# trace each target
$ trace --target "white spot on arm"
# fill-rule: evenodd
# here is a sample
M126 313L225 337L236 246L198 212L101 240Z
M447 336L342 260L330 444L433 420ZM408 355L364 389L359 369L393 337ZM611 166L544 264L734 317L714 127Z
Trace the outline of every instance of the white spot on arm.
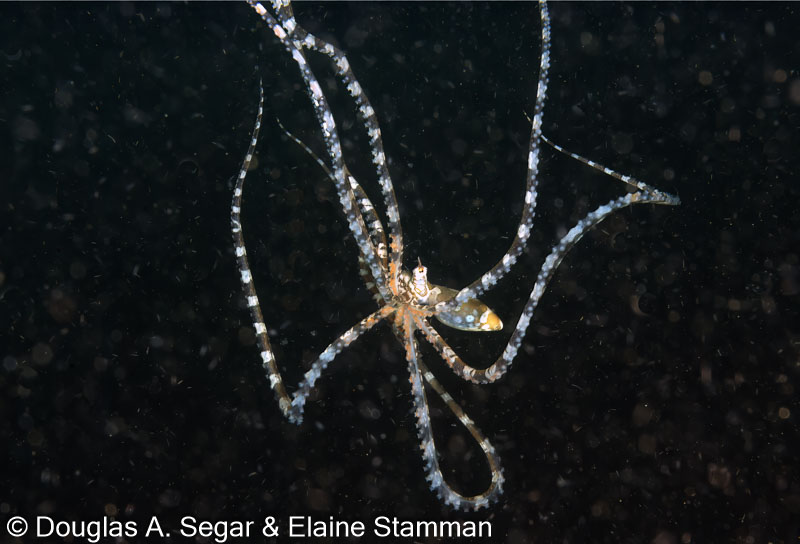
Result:
M531 170L538 170L538 164L539 160L538 155L538 151L530 151L528 159L528 168Z
M323 95L320 87L317 81L312 81L309 86L309 87L311 91L314 96L315 97L319 99L323 97Z
M292 51L292 56L295 61L299 64L304 66L306 62L303 56L300 52L300 51L296 49Z

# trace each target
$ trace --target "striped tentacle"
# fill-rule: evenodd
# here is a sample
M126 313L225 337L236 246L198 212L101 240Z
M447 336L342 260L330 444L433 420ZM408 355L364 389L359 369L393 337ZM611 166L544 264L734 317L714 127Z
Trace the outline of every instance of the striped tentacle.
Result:
M303 380L299 383L298 388L293 395L287 416L293 423L300 424L302 421L305 404L316 382L332 360L344 349L363 334L381 321L394 313L395 309L390 306L384 306L362 320L343 334L326 348L312 364L311 368L306 372Z
M244 182L256 145L262 121L264 97L263 87L260 87L260 96L257 116L251 139L250 144L235 184L231 210L231 221L235 252L242 284L250 311L262 360L262 364L267 373L281 411L288 417L291 400L286 390L274 357L260 305L254 284L247 256L241 223L241 208Z
M477 510L486 507L502 493L504 478L499 457L494 448L461 408L444 389L438 381L422 362L418 354L418 346L414 336L415 326L420 324L423 320L411 316L410 311L402 312L402 334L398 338L404 343L409 370L419 437L428 480L432 489L444 503L456 509ZM484 452L491 472L491 483L485 491L475 496L465 496L455 491L445 480L439 464L431 423L429 407L423 383L423 379L429 383L451 411L468 430Z
M386 207L389 230L392 242L391 247L391 283L396 293L398 286L398 275L402 269L403 239L398 206L383 147L380 127L375 112L357 79L344 52L335 46L310 33L296 22L290 2L278 0L273 2L277 16L284 28L291 28L295 38L295 44L326 55L333 61L335 72L356 104L358 114L367 131L373 160Z
M280 409L289 420L297 424L301 423L304 404L316 381L334 357L362 334L395 311L393 307L385 306L364 319L342 335L322 352L300 383L292 398L288 395L271 347L251 272L246 250L241 222L241 210L244 182L257 142L262 120L264 95L261 87L258 112L249 147L235 184L231 213L232 231L241 280L254 325L264 367L267 371L271 386L275 393Z
M363 218L368 229L373 252L377 255L385 278L387 275L387 247L385 231L382 224L372 203L358 182L345 166L347 177ZM302 148L321 168L331 181L335 183L335 177L326 164L305 143L295 136L278 120L278 124L285 134L289 138ZM370 270L362 253L358 257L359 267L359 273L364 281L366 286L372 293L377 302L381 303L383 299L375 284Z
M602 221L613 212L634 204L652 204L675 205L680 202L677 197L658 191L639 191L618 197L590 212L566 233L553 248L542 265L531 293L507 345L500 357L491 365L484 369L478 369L466 364L447 344L437 332L428 323L421 323L419 328L456 374L466 380L476 383L489 383L495 381L505 374L512 363L525 336L533 314L550 280L566 254L582 237L585 233Z
M540 75L534 112L528 163L527 186L523 216L511 248L495 266L478 280L460 291L454 299L441 305L437 310L450 310L456 303L478 297L505 275L525 248L532 224L537 194L536 190L539 160L539 140L544 141L559 151L638 189L637 192L620 197L596 209L585 217L559 241L545 261L538 275L537 280L509 341L503 353L493 364L484 369L477 369L464 363L430 325L422 329L424 334L440 352L456 374L465 379L477 383L485 383L495 381L505 373L515 357L525 335L533 313L548 283L562 259L587 230L593 227L614 211L635 203L646 203L670 205L680 204L677 197L658 190L634 178L627 176L570 152L547 139L541 132L542 118L548 78L547 74L550 62L550 20L546 4L540 0L540 8L542 24L542 50L540 64Z
M425 337L438 352L455 374L467 381L478 384L492 383L501 377L505 370L501 373L497 373L496 363L485 369L481 369L475 368L465 363L455 352L435 329L427 322L423 321L418 325Z
M542 132L542 123L548 83L550 60L550 20L548 8L544 0L540 0L541 36L542 45L541 49L539 77L529 146L526 190L521 220L514 239L508 251L492 268L475 281L463 289L450 301L442 304L441 309L454 310L458 305L470 299L478 298L508 273L526 247L534 220L537 197L540 143Z
M322 130L325 144L332 163L337 193L350 230L371 271L376 287L383 298L388 299L390 293L383 276L378 257L369 243L369 234L347 177L346 169L344 164L341 145L336 126L330 107L317 79L309 67L301 46L292 36L295 27L283 28L261 4L252 0L247 1L271 29L287 50L298 65L320 126Z
M680 205L680 199L676 196L661 191L631 176L619 173L592 160L567 150L554 142L544 135L540 138L546 143L561 153L581 162L588 166L635 188L644 195L651 195L652 199L646 201L650 203L668 205Z
M382 224L372 203L356 179L348 172L348 178L369 231L371 242L374 248L386 280L389 281L388 262L388 249L385 232ZM366 286L372 293L375 300L380 304L387 302L376 288L375 281L363 255L359 255L359 272Z
M369 231L371 242L376 251L385 278L389 281L388 260L388 249L385 232L382 224L373 205L361 186L353 176L349 174L348 178ZM370 270L363 256L359 254L359 272L366 286L372 293L373 297L379 305L387 302L377 289Z

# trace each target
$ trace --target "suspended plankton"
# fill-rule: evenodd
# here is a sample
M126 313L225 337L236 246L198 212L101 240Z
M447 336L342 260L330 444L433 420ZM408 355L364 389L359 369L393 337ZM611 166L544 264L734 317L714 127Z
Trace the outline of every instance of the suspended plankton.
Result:
M516 356L539 300L562 259L586 232L615 211L634 204L678 205L679 199L631 177L616 172L570 152L553 143L541 134L550 60L550 21L547 5L540 1L541 47L539 79L532 121L524 204L518 228L507 252L491 269L459 291L430 283L421 261L409 271L403 268L403 238L397 202L383 149L378 120L343 51L306 31L295 20L290 2L273 2L273 13L253 0L249 2L297 63L326 145L327 162L314 157L322 166L335 187L352 237L358 246L360 271L380 307L337 338L320 354L292 394L287 392L271 347L247 257L240 216L244 180L255 149L262 119L264 97L262 89L252 138L234 188L231 218L235 249L242 283L258 340L262 362L282 413L292 422L301 424L306 400L323 372L339 353L379 322L387 320L405 352L423 460L430 486L445 503L456 509L481 509L501 494L505 477L495 448L423 363L418 348L418 339L428 341L458 377L477 384L492 383L504 375ZM455 329L478 332L500 330L504 323L479 298L507 274L528 245L536 207L540 146L544 143L632 187L634 191L620 196L588 213L558 241L542 264L528 300L501 355L488 367L480 370L465 363L430 324L431 317ZM328 56L335 72L353 100L370 142L372 157L386 211L389 237L371 201L345 164L336 125L329 103L306 59L307 50ZM443 476L432 431L426 385L441 399L472 435L484 453L491 473L491 482L483 492L469 497L456 492Z

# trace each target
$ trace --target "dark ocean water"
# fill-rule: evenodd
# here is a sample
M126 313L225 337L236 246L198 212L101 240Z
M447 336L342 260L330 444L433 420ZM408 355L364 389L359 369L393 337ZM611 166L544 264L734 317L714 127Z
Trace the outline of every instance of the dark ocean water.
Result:
M148 522L153 516L175 531L183 515L208 520L278 520L284 536L290 514L370 523L378 514L409 520L492 520L494 542L795 543L800 535L799 403L800 373L800 126L799 17L796 4L552 4L552 67L544 133L571 150L680 196L681 207L636 206L613 215L583 239L565 259L536 312L519 357L503 380L491 386L464 385L426 348L426 362L499 450L506 474L505 494L488 512L454 513L441 505L424 479L402 346L380 325L336 359L308 403L305 423L297 428L282 418L263 372L239 282L229 229L230 192L252 130L261 78L267 98L261 140L245 191L243 224L255 279L280 365L292 387L322 348L376 307L358 278L357 255L329 180L301 149L281 135L275 117L322 155L325 149L296 65L245 3L3 4L0 16L0 228L0 542L13 541L4 526L10 517ZM422 258L434 283L461 288L492 266L508 247L519 222L540 50L538 10L530 4L303 4L295 7L301 25L343 48L379 118L405 230L407 267ZM545 256L558 238L587 212L626 190L621 184L545 147L535 233L520 265L483 299L510 325L515 323ZM489 478L480 450L436 401L432 406L440 452L449 481L465 492L480 492ZM378 203L365 135L325 58L311 57L339 123L348 166ZM508 334L473 335L439 328L468 363L487 366L502 352ZM167 542L194 541L174 534Z

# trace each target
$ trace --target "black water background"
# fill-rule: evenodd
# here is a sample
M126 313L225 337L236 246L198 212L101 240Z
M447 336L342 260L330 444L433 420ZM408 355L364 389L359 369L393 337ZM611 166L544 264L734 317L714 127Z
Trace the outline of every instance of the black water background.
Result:
M426 351L426 359L501 452L508 482L505 495L489 514L452 514L427 490L416 441L402 349L384 326L339 358L308 407L307 423L296 429L281 418L262 372L238 282L228 228L230 191L253 124L259 77L269 98L256 167L247 181L244 224L256 280L270 326L281 331L275 348L292 384L326 344L374 307L358 280L355 256L329 183L302 151L284 139L271 118L278 117L319 152L324 148L295 66L246 4L15 4L3 6L0 105L2 236L0 243L0 411L4 459L0 509L4 516L47 514L59 519L149 518L255 519L301 514L367 521L380 514L411 519L490 519L503 541L712 542L794 541L800 512L797 451L798 311L798 168L800 77L796 70L798 17L792 4L553 5L553 64L545 122L546 134L573 150L681 196L681 208L641 207L619 213L582 241L565 261L534 319L523 353L502 383L485 388L461 385ZM379 116L405 228L408 262L421 256L436 282L457 287L470 281L500 258L516 227L522 195L529 126L538 69L538 13L526 4L329 5L297 7L300 22L343 47ZM524 263L486 299L511 326L556 235L623 189L617 183L544 149L537 229ZM478 492L487 476L474 447L443 413L439 437L452 480ZM343 92L330 87L350 166L378 201L365 144ZM487 363L502 350L503 338L449 334L468 361ZM314 60L326 83L334 82L321 59Z

